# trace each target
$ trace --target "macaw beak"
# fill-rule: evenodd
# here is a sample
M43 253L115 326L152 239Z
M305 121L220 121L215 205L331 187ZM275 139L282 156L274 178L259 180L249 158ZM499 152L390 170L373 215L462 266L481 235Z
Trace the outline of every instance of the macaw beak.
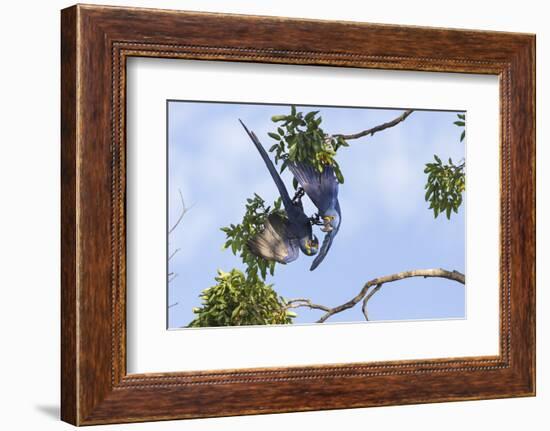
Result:
M334 229L331 223L333 218L334 217L327 216L325 217L323 217L324 223L323 227L321 227L321 231L322 231L326 233L330 232Z

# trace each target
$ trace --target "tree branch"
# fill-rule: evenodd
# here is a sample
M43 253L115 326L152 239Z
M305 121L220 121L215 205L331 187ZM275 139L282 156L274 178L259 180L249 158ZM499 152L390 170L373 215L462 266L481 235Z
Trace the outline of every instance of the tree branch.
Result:
M330 308L322 305L312 303L310 299L304 298L296 298L287 301L286 309L305 307L312 309L318 309L326 312L330 311Z
M178 189L179 196L181 201L182 207L181 213L178 219L173 226L169 229L168 234L172 233L176 228L179 224L188 210L188 209L185 205L185 203L180 189Z
M178 248L176 249L172 252L168 258L168 262L169 261L182 249Z
M450 271L438 268L436 269L419 269L404 271L389 275L373 279L365 283L360 292L354 297L348 301L342 304L332 308L323 305L312 303L308 298L296 298L287 301L287 309L292 308L306 307L312 309L325 311L325 314L316 323L322 323L335 314L342 312L353 307L363 300L362 311L368 321L367 304L374 294L380 290L384 284L415 277L434 278L443 278L458 282L465 285L465 275L457 271Z
M377 292L382 288L383 284L377 284L365 297L363 300L362 311L365 317L365 320L369 321L367 309L367 304L370 298Z
M173 232L180 223L185 215L189 209L186 207L182 193L180 189L177 189L180 197L181 203L182 208L179 217L173 226L169 229L168 234L169 236ZM168 275L168 283L172 282L177 276L177 273L169 272ZM167 261L169 262L180 250L179 248L176 248L168 257Z
M346 140L357 139L369 135L373 135L378 132L395 126L404 121L414 110L405 110L401 115L390 121L376 126L366 130L353 134L337 134L333 135L334 139L340 137Z
M432 277L449 279L465 285L465 275L457 271L450 271L442 269L417 269L415 270L405 271L394 274L376 278L365 283L359 294L345 303L331 309L320 318L316 323L322 323L333 315L353 307L364 298L366 302L379 290L380 290L383 284L397 281L408 278L417 277L432 278ZM368 320L366 312L366 303L363 306L363 312ZM377 286L367 295L367 293L372 286Z

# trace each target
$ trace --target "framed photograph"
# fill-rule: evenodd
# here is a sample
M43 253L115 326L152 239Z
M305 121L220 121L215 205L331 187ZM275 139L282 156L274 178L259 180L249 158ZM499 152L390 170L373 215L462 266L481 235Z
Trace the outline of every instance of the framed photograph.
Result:
M62 10L62 420L81 425L527 396L535 395L535 39L534 35L158 10L81 5Z

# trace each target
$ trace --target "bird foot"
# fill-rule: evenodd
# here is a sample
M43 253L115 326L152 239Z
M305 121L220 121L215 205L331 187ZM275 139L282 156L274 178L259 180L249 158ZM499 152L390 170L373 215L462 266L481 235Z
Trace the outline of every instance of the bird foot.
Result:
M311 217L309 219L312 225L324 225L323 220L322 222L318 212Z
M301 187L299 187L296 192L292 200L293 203L296 204L301 201L301 200L305 193L304 189Z

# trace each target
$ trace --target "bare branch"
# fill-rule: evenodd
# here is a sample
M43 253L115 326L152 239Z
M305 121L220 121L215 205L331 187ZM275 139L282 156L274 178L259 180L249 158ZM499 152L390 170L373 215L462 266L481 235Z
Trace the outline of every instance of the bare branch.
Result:
M175 254L179 252L182 249L178 248L177 249L176 248L168 258L168 262L169 261L173 258Z
M286 309L305 307L312 309L318 309L326 312L330 311L330 308L322 305L312 303L310 299L304 298L296 298L287 301Z
M169 229L168 234L172 233L179 224L188 210L188 209L185 205L185 204L182 193L180 189L178 189L179 196L181 201L182 207L181 213L178 219L173 226Z
M336 134L332 136L335 138L341 137L346 140L357 139L369 135L371 136L378 132L395 126L404 121L414 110L405 110L401 115L390 121L376 126L366 130L353 134Z
M367 304L370 298L378 291L382 288L383 284L378 284L371 290L369 292L365 297L363 300L362 311L365 317L365 320L369 321L367 309Z
M342 312L355 306L364 299L363 307L362 308L366 319L368 320L367 307L367 303L374 294L381 289L383 284L398 281L403 279L416 277L433 278L443 278L455 281L465 285L465 275L457 271L450 271L442 269L417 269L415 270L405 271L381 277L368 281L357 295L348 301L338 306L329 309L316 323L322 323L335 314ZM376 287L369 292L369 289L374 286ZM303 302L303 306L307 306L307 302ZM319 305L316 309L322 309Z
M168 308L171 308L178 305L180 303L176 302L174 303L169 305Z
M367 301L363 299L362 312L364 316L366 321L369 321L367 309Z
M173 232L180 223L185 215L189 209L186 207L184 199L182 193L180 189L177 189L180 197L181 203L182 208L179 217L173 226L169 229L168 234L169 236ZM168 275L168 283L172 282L177 276L177 273L169 272ZM177 248L170 254L168 258L168 263L181 249Z

